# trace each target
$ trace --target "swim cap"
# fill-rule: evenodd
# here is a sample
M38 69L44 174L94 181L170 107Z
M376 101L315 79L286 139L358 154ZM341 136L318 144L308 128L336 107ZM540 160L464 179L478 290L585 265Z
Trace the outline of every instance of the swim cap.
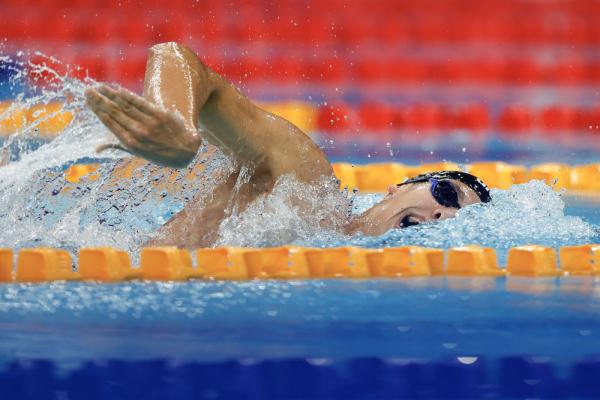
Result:
M434 179L452 179L457 180L463 183L475 192L483 203L491 202L491 197L489 189L480 179L473 175L465 172L457 171L440 171L438 172L433 172L419 175L413 178L405 180L401 185L405 184L414 183L426 182L433 178Z

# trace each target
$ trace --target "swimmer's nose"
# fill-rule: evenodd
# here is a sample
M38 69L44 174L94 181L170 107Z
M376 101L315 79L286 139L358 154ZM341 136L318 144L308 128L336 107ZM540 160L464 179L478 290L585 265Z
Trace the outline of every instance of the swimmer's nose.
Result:
M431 215L431 219L434 220L442 220L455 217L457 212L457 210L452 208L448 208L444 207L445 208L437 208L432 211Z
M392 195L393 194L400 189L395 185L389 185L387 189L388 194Z

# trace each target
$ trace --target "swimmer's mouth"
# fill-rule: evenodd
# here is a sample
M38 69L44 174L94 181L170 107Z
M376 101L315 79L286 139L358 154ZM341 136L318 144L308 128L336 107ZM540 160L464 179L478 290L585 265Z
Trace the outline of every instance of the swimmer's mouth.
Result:
M418 225L420 224L420 222L413 219L412 219L410 215L407 215L400 219L396 224L395 228L400 228L400 229Z

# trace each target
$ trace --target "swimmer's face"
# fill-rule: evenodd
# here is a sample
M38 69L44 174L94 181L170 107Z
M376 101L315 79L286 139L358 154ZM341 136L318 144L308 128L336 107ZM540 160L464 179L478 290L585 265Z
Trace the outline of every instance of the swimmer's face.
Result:
M439 204L431 194L431 182L422 182L397 186L393 185L388 188L386 197L358 218L359 224L358 230L369 235L380 235L393 228L403 228L407 226L414 225L429 221L447 219L455 216L458 209L444 206ZM447 179L458 195L458 204L462 207L480 202L479 196L465 184L457 180Z

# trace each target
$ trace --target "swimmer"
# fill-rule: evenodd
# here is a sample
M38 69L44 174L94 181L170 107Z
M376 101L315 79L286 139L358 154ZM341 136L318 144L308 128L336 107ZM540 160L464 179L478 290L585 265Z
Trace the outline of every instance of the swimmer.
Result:
M206 158L217 148L235 160L237 171L215 187L210 200L200 209L188 205L162 227L152 245L174 245L191 248L210 245L214 242L220 223L230 215L232 209L243 210L259 198L268 195L280 177L291 174L300 182L313 185L318 184L323 177L333 177L333 170L322 150L301 130L286 120L261 109L239 92L233 85L203 64L196 54L183 45L171 42L155 45L150 49L147 63L143 98L124 89L102 85L86 90L87 105L120 142L100 146L98 150L120 149L159 165L175 168L184 168L193 161L203 143L209 146ZM453 171L444 171L438 173L426 174L389 187L386 197L362 214L354 217L339 216L345 220L338 224L346 234L362 233L368 235L380 235L394 228L402 228L434 220L441 220L455 216L460 208L477 203L490 201L489 190L480 180L470 174ZM240 187L238 178L242 170L250 172ZM235 207L231 207L231 196L235 196Z

